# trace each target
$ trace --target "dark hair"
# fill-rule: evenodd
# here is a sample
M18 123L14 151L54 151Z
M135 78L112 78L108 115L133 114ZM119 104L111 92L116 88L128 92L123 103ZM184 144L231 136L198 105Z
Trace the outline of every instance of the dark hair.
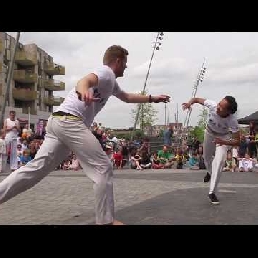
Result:
M234 114L237 110L237 106L238 106L236 101L234 97L230 96L226 96L225 99L228 103L228 111L232 114Z

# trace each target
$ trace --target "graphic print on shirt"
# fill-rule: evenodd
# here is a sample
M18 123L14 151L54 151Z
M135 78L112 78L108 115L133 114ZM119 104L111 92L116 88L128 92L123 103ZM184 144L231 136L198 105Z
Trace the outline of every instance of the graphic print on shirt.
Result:
M227 123L220 124L217 120L216 122L216 119L213 114L209 114L209 123L219 128L221 128L225 130L229 128L228 127Z
M96 98L100 98L99 104L100 102L101 106L104 106L107 101L107 98L103 98L100 93L97 87L93 87L93 97Z

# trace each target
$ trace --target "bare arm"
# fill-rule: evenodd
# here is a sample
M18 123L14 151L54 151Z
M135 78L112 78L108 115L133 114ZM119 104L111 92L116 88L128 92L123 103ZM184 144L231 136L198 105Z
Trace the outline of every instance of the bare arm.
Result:
M123 91L117 95L115 96L118 98L123 101L127 103L144 103L153 102L157 103L162 102L169 102L170 97L166 95L161 95L157 96L145 95L132 93L128 93Z
M201 98L192 98L188 103L184 103L182 104L183 110L188 109L194 104L197 103L203 105L204 105L204 101L207 99Z
M235 133L232 133L232 138L229 140L224 140L219 138L215 138L214 141L217 144L232 146L239 146L240 144L240 133L239 131Z
M16 123L15 129L16 128L19 132L20 130L20 124L18 120Z
M89 90L91 87L99 85L98 84L98 76L92 73L90 74L89 74L80 80L79 81L77 84L76 89L76 93L78 94L78 98L83 101L90 103L93 101L96 101L100 99L98 98L93 98L93 94Z
M98 85L98 77L94 74L90 73L92 74L89 74L80 80L78 82L76 88L77 91L81 93L82 92L89 89L90 88L96 85Z
M5 119L3 128L5 133L9 131L8 129L7 131L7 121Z

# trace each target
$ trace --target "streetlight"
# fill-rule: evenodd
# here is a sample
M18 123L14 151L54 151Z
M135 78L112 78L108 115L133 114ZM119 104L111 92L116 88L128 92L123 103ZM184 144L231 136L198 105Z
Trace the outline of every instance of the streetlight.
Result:
M161 42L163 39L164 33L162 32L158 32L154 43L152 54L151 56L149 65L145 80L142 92L140 93L143 94L144 94L145 90L146 90L147 82L149 76L150 70L152 63L153 58L156 50L160 50ZM136 130L136 126L139 118L139 114L142 107L142 104L140 104L136 114L136 116L134 125L133 130L134 131ZM142 113L142 122L143 120L143 111ZM141 129L143 129L142 127Z
M200 70L200 71L197 76L197 79L193 87L192 97L193 99L196 95L198 86L199 86L200 82L202 82L204 78L204 74L205 74L207 68L205 66L205 60L206 62L205 58L204 61ZM191 108L189 109L188 109L186 117L184 122L184 126L188 127L189 122L192 110Z

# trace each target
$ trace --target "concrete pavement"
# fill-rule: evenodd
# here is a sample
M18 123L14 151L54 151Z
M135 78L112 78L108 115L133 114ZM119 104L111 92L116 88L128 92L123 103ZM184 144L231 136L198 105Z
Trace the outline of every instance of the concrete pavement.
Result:
M227 224L231 225L238 224L242 225L253 224L258 224L258 173L241 173L223 172L218 194L221 204L217 206L212 206L207 199L208 185L201 182L206 171L175 170L147 170L139 171L126 169L114 171L114 188L117 219L122 220L125 224L134 225L222 225ZM84 175L82 171L54 171L37 185L0 206L0 225L81 225L94 224L94 208L93 183ZM0 182L5 178L7 174L0 174Z

